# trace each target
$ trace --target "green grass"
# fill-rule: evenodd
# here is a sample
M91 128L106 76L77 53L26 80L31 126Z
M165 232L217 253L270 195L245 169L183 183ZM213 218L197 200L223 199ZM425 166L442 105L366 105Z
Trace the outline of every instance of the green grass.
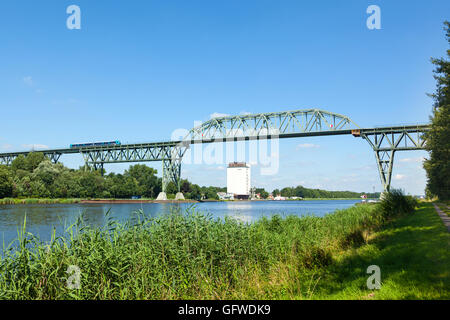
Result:
M80 220L68 229L66 238L53 239L50 245L43 244L23 228L16 243L18 250L8 250L0 262L0 298L7 299L338 299L362 299L374 292L365 289L366 267L375 263L381 267L383 288L375 293L374 298L428 298L437 299L448 298L448 237L427 203L410 216L412 202L402 200L399 207L396 201L387 202L390 205L361 205L338 211L321 218L310 216L300 218L295 216L264 218L252 224L243 224L232 219L216 220L193 209L186 213L175 213L151 219L142 216L139 220L122 225L112 220L102 228L90 228ZM81 289L70 289L66 287L67 269L72 264L81 269ZM396 215L392 213L400 207Z
M449 272L450 262L450 236L431 203L421 203L419 208L412 214L398 219L386 226L380 231L372 235L369 244L337 256L336 261L328 270L316 293L315 298L333 299L450 299L450 276ZM369 265L378 265L381 270L381 278L382 286L380 290L367 290L366 285L367 275L366 270Z

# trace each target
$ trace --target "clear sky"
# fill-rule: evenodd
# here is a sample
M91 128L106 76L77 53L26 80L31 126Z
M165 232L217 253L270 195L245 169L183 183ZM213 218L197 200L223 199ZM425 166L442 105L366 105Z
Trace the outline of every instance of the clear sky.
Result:
M204 1L111 1L64 0L42 1L4 0L0 7L0 151L23 150L47 146L52 148L65 147L74 142L119 140L123 143L168 140L175 129L192 127L195 121L206 121L214 114L231 114L269 112L298 109L317 108L346 115L362 127L381 125L427 122L433 101L425 94L435 91L430 58L443 56L447 47L442 22L449 18L450 2L442 0L418 1L285 1L250 0ZM381 191L381 186L373 153L365 141L352 136L284 139L279 144L279 169L276 175L262 176L257 165L252 168L252 185L269 189L300 185L334 190ZM392 185L413 194L423 194L426 180L421 162L426 151L396 153ZM225 159L223 164L184 164L181 175L197 184L224 186L226 182ZM68 30L66 8L73 3L81 8L81 30ZM366 25L368 5L378 5L381 10L381 30L369 30ZM65 156L60 159L71 168L82 164L81 156ZM122 171L129 165L120 164L106 166L107 171ZM160 171L160 163L148 163Z

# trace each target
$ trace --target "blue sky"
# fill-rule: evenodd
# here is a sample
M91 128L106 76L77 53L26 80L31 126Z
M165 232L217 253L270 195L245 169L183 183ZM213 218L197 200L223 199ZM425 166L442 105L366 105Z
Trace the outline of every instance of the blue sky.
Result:
M195 121L206 121L215 113L231 114L268 112L312 108L318 108L346 115L363 128L380 125L427 122L432 103L426 92L433 92L435 85L430 58L443 56L447 47L442 22L449 17L450 1L241 1L32 1L2 1L0 13L0 106L1 110L0 151L26 150L32 145L56 148L78 142L119 139L124 143L167 140L175 129L192 127ZM276 175L262 176L257 165L252 170L252 184L270 189L301 184L307 187L318 187L330 190L381 191L381 186L373 153L365 140L341 136L280 140L279 170ZM392 185L413 194L423 194L426 178L421 162L426 151L396 153ZM183 165L182 176L201 185L226 185L225 164ZM73 3L81 8L81 30L68 30L66 8ZM381 8L381 30L368 30L366 8L373 3ZM71 168L83 164L80 156L66 156L60 159ZM120 172L129 165L108 165L106 170ZM160 163L148 163L160 170Z

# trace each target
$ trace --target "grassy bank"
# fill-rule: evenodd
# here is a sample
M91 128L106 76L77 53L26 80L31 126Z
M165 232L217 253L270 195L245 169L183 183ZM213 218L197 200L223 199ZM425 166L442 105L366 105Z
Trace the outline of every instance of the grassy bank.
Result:
M450 299L450 236L431 203L422 202L416 210L411 214L394 220L370 236L367 245L352 249L335 256L335 263L324 272L322 281L315 295L316 298L333 299ZM369 291L366 287L367 276L366 270L369 265L378 265L381 270L381 279L382 285L380 290Z
M111 220L103 229L90 229L80 221L70 229L68 239L54 240L50 246L38 243L32 235L22 232L18 240L20 250L8 253L0 263L0 297L10 299L256 299L362 298L373 291L364 290L367 265L381 263L383 288L385 278L391 267L383 265L382 254L384 248L377 241L397 235L396 231L387 231L397 223L404 223L407 232L411 233L407 239L399 238L389 253L395 257L395 249L404 251L403 269L425 258L437 250L445 249L444 244L434 248L437 242L446 238L427 238L436 234L432 226L408 226L407 222L420 224L432 216L427 207L420 208L414 215L397 218L397 213L411 211L401 206L360 205L323 217L295 217L263 219L250 225L239 223L233 219L217 220L192 210L186 214L173 214L152 219L143 218L138 223L121 225ZM420 283L415 283L412 278L410 287L423 291L422 297L439 298L447 293L441 278L441 288L433 277L444 277L442 266L449 258L442 255L434 256L429 270L421 270ZM81 271L81 289L70 289L66 287L67 270L70 265L77 265ZM428 246L421 249L400 245L421 229L429 233L417 235L427 239ZM392 288L403 283L392 277ZM375 252L380 251L371 261L369 252ZM428 271L441 271L433 276ZM395 292L403 292L402 286ZM35 242L34 249L29 248ZM382 298L389 297L388 292Z

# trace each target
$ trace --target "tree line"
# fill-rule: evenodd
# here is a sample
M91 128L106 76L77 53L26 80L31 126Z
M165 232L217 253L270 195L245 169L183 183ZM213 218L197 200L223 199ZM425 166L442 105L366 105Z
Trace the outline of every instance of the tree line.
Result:
M423 162L427 175L427 184L426 191L427 197L431 198L436 196L442 200L446 200L450 199L450 96L449 91L450 75L450 50L447 50L447 59L443 58L436 59L432 58L431 61L436 67L434 71L434 77L436 81L436 89L435 93L429 95L434 99L432 114L430 118L431 122L431 129L426 135L426 146L429 153L429 158ZM450 24L447 20L444 24L448 43L450 44Z
M10 166L0 166L0 198L10 197L17 198L108 198L125 199L137 196L148 198L156 198L161 191L162 179L157 176L157 170L142 164L131 165L123 174L110 173L102 176L100 170L96 170L83 166L78 169L70 169L59 163L54 164L40 152L31 152L25 156L21 155L16 158ZM329 191L317 189L309 189L301 186L273 190L272 194L275 196L311 198L359 198L363 193L347 191ZM180 190L187 199L219 199L217 192L227 192L226 187L202 186L192 183L186 179L182 179L180 183ZM170 182L166 190L169 198L173 197L178 190L175 184ZM254 191L264 199L268 198L269 192L262 188L258 188ZM369 197L377 197L379 194L368 194Z
M21 155L16 158L10 166L0 166L0 198L10 197L17 198L113 198L124 199L136 196L148 198L156 198L162 187L162 179L157 176L157 170L142 164L131 165L123 174L110 173L103 176L100 170L96 170L83 166L78 169L70 169L60 163L54 164L40 152L31 152L25 156ZM217 192L226 191L226 188L200 186L192 183L187 180L181 180L181 190L186 198L193 199L207 198L212 199L218 199ZM170 182L166 191L170 196L178 192L175 184Z
M380 193L361 193L349 191L330 191L319 189L311 189L300 186L296 187L286 187L282 189L276 189L272 192L273 196L281 195L283 197L290 197L313 198L315 199L320 198L329 198L333 199L340 198L359 198L363 195L365 195L369 198L378 198Z

